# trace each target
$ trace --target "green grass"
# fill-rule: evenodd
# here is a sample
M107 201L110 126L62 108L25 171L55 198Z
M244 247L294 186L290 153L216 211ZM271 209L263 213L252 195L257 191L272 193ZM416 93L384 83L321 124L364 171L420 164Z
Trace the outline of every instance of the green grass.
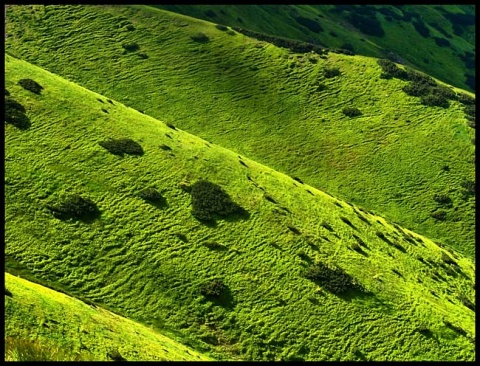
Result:
M107 353L116 350L129 361L151 360L164 361L192 361L211 360L211 358L195 351L145 326L98 307L89 305L67 295L15 276L5 272L5 286L12 293L12 297L5 297L5 355L7 361L108 361Z
M473 258L475 253L474 198L463 199L461 184L465 179L474 180L474 130L467 126L462 105L453 101L449 109L421 106L419 98L408 96L401 90L406 81L380 79L381 70L375 59L362 56L348 56L330 53L326 59L311 54L296 54L236 33L232 35L218 29L211 23L148 7L72 6L12 6L7 9L7 32L6 51L90 89L129 106L289 175L300 177L305 183L380 214L388 219L445 244ZM429 216L438 207L432 196L436 194L448 194L454 203L443 222ZM344 107L357 107L363 114L352 119L341 112ZM324 79L324 69L338 66L342 75ZM194 42L190 36L200 32L208 36L210 41L206 43ZM124 52L123 43L138 43L139 52ZM105 118L116 118L109 103L100 106L110 112L100 114ZM91 178L99 190L103 189L103 174ZM129 23L136 28L132 31L127 29ZM142 52L148 55L146 59L138 56ZM74 167L58 167L71 171Z
M211 5L157 5L157 7L213 22L232 26L236 26L269 34L307 41L315 41L332 48L340 48L347 44L351 45L357 54L376 57L386 57L390 52L400 57L406 64L455 86L470 90L466 82L466 75L474 75L474 69L467 67L461 57L466 52L475 52L475 25L464 26L462 33L458 35L453 32L453 25L440 9L452 14L474 14L474 6L462 6L450 5L442 6L420 5L405 5L401 11L398 7L387 5L376 6L373 8L388 10L402 16L407 12L413 12L421 16L420 20L430 32L430 37L424 37L416 31L411 21L400 19L389 20L387 16L377 11L376 17L385 33L381 38L362 33L348 21L348 12L334 12L335 6L325 5L237 5L230 6ZM298 23L296 18L300 16L316 21L324 30L316 33ZM435 43L434 36L450 41L451 47L440 47ZM434 25L442 29L445 35L440 31Z
M474 301L474 266L471 260L459 253L453 254L458 266L442 265L442 249L432 241L325 193L244 156L224 148L183 131L178 122L175 129L118 101L87 90L31 64L7 55L5 59L6 87L12 97L24 106L32 124L28 130L19 130L8 124L5 128L5 256L7 271L24 274L162 332L168 329L184 343L217 359L244 360L441 360L462 361L475 359L475 313L460 302L461 295ZM218 220L216 226L204 225L193 217L190 196L181 186L201 179L216 183L249 213L249 218ZM337 296L304 277L304 269L316 260L338 266L360 283L368 293ZM89 198L98 206L102 216L92 222L57 220L45 206L63 192L76 193ZM142 146L145 155L120 157L111 154L97 143L108 138L131 138ZM218 300L206 298L201 294L203 283L219 278L229 291ZM166 207L158 208L137 196L145 188L156 188L166 200ZM34 312L22 311L16 331L24 329L26 338L36 321ZM31 78L43 86L41 95L32 94L16 83L23 78ZM97 325L81 322L92 332L103 333L102 321L113 327L106 312ZM48 324L52 302L48 301L36 308ZM148 346L156 336L145 341L146 358L161 357L162 353ZM365 256L350 248L356 241L354 234L366 243ZM349 60L332 55L329 61L346 70ZM101 358L110 342L102 339L95 348ZM109 334L114 340L123 339L128 329ZM410 108L422 116L422 109L409 99ZM387 146L396 136L392 133L383 137ZM454 331L446 325L445 320L464 331ZM382 125L367 132L381 134ZM11 287L14 298L19 287ZM122 348L119 353L133 355ZM172 150L161 149L167 144Z

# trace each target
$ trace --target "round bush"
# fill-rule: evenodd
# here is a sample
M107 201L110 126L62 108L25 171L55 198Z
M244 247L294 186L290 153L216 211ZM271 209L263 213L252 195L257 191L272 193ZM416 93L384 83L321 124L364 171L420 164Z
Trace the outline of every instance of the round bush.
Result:
M10 98L6 96L5 101L5 123L10 124L22 130L28 129L31 125L29 118L24 114L25 108L21 104Z
M113 139L109 139L98 143L101 146L111 153L115 155L123 156L123 154L134 155L140 155L140 156L144 154L143 148L136 142L131 139L126 138L118 139Z
M122 47L128 52L134 52L140 49L139 45L133 42L126 42L122 44Z
M200 293L205 296L208 297L218 297L223 293L226 288L225 284L219 279L214 279L209 281L202 284L200 288Z
M362 115L361 111L357 108L353 107L346 107L342 109L342 111L346 116L350 117L354 117Z
M46 205L47 207L52 213L55 217L62 220L73 219L85 220L89 220L97 218L101 214L95 203L91 199L83 197L77 194L65 196L59 203Z
M226 217L234 215L242 215L247 212L240 206L231 200L230 196L219 186L206 180L199 180L191 186L192 210L192 215L200 221L210 222L214 221L215 216Z
M139 192L139 197L146 201L156 204L165 204L166 202L165 198L162 196L160 192L153 188L147 188Z
M331 268L323 263L319 262L308 267L304 273L304 277L317 283L327 290L335 294L341 294L353 290L363 290L363 287L357 283L355 279L339 268Z
M201 43L205 43L209 41L210 40L208 36L203 33L199 32L191 36L191 39L196 42Z
M33 80L31 79L22 79L17 83L25 89L30 91L36 94L40 94L43 88L42 86Z

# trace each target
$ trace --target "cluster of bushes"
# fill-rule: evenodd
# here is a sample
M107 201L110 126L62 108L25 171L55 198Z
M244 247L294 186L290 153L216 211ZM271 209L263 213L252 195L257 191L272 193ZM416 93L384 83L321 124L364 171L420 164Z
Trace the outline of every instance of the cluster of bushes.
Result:
M101 146L111 153L115 155L123 156L124 154L133 155L143 155L144 153L143 148L136 142L131 139L125 138L118 139L114 139L110 138L110 139L100 142L99 143L100 147Z
M60 202L52 204L47 204L47 209L49 209L56 218L63 220L71 219L86 220L91 220L96 218L100 215L100 211L96 205L91 199L83 197L77 194L71 194L73 195L68 195L62 198Z
M25 89L30 91L36 94L40 94L43 89L43 87L35 81L31 79L22 79L17 83Z
M9 96L5 96L5 123L10 124L22 130L27 129L31 126L31 122L25 113L26 111L25 107L15 100Z
M310 265L306 270L304 274L306 278L315 282L327 290L335 294L342 294L352 290L363 291L363 287L352 277L340 268L332 268L321 262Z
M393 78L393 77L406 80L408 77L406 71L400 68L398 68L396 64L390 60L386 59L379 59L377 62L381 68L382 70L381 78L388 79Z
M361 111L358 108L354 107L346 107L342 109L342 113L349 117L354 117L362 115Z
M192 215L199 220L205 222L215 222L215 216L226 217L240 215L238 216L243 216L247 213L243 208L231 200L230 196L219 186L211 182L204 180L200 180L191 185L192 211Z
M273 44L278 47L286 48L292 51L297 53L301 53L314 52L320 55L328 53L328 49L322 47L318 45L280 37L269 35L262 33L249 30L239 27L233 27L234 30L245 35L256 39L262 41L268 42Z

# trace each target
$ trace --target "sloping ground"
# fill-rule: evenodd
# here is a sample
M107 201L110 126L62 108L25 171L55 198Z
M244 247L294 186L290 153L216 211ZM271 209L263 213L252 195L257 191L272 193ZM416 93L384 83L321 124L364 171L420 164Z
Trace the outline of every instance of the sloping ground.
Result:
M86 304L72 297L18 277L5 272L5 285L12 295L5 297L5 337L11 339L32 339L42 344L45 343L72 353L77 353L89 360L110 360L107 354L115 350L128 361L150 360L165 361L191 361L210 360L212 359L187 347L145 326L96 306Z
M169 5L155 5L163 9L173 11L212 22L249 29L269 34L322 44L332 48L337 47L352 50L357 54L382 58L387 57L400 61L455 86L473 91L475 82L475 7L471 5L404 5L400 6L382 5L276 5Z
M448 253L430 240L386 221L382 218L331 196L249 159L149 117L118 102L89 91L26 62L6 55L6 87L11 97L24 107L32 126L23 130L6 124L5 143L5 245L6 269L24 273L123 315L159 329L173 329L197 348L213 352L215 358L258 360L469 360L475 359L474 264L459 253ZM203 178L220 185L249 215L234 219L229 218L207 225L193 218L190 195L181 188ZM57 203L62 192L77 193L92 200L101 214L89 220L57 219L48 208ZM341 268L362 288L338 294L331 287L334 282L322 280L324 273L317 263ZM131 138L142 146L143 155L121 157L111 154L98 143L110 138ZM157 188L166 201L161 205L153 205L138 196L147 187ZM24 78L31 78L43 88L38 95L17 84Z
M101 94L177 126L187 131L287 174L301 178L304 182L382 215L388 219L441 242L473 258L475 253L474 232L474 199L463 195L462 183L474 180L474 130L468 126L460 102L451 102L450 108L427 107L401 90L407 81L379 78L382 72L375 59L360 56L296 54L233 32L218 30L213 24L181 15L146 7L72 6L12 6L7 11L7 51ZM358 107L363 115L351 119L341 112L344 107ZM434 195L447 195L453 204L442 208L434 199ZM325 77L325 70L338 68L341 74L330 78ZM443 222L430 215L438 210L446 211ZM209 38L209 42L191 39L201 32Z

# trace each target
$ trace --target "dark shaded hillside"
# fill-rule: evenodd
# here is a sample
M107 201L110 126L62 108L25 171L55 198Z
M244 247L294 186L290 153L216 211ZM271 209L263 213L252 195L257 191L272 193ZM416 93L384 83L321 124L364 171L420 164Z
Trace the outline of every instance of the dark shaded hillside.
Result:
M387 57L414 67L452 85L475 90L475 9L473 5L404 5L400 6L384 5L214 5L158 5L157 7L217 23L249 29L273 35L292 38L319 44L333 48L345 48L362 55L378 57Z
M99 338L92 351L103 360L109 347L128 337L119 352L128 359L191 359L198 355L170 342L164 347L143 326L124 327L126 319L114 321L98 305L156 329L174 329L180 341L219 360L338 360L471 361L475 359L474 265L468 258L372 213L309 186L298 177L290 177L246 157L192 135L169 123L164 123L105 96L95 93L31 64L7 55L5 59L6 89L32 123L25 130L11 124L5 125L5 269L45 282L87 302L73 311L47 300L39 306L13 307L20 300L32 305L32 291L22 297L19 287L10 287L9 311L21 335L23 329L78 350ZM21 80L29 79L42 87L39 95L23 87ZM55 324L56 314L64 308L63 325ZM131 347L137 336L143 336L138 349ZM66 296L49 295L67 305Z
M474 257L474 198L470 187L474 187L474 124L464 116L465 105L456 100L456 93L447 88L455 97L444 106L425 106L421 96L412 96L403 90L411 83L398 78L385 78L377 60L361 56L348 56L331 52L327 55L311 53L301 54L244 36L230 29L220 29L211 23L148 7L41 6L8 8L6 50L66 78L215 143L295 177L311 185L378 213L394 221ZM434 199L445 194L452 204L444 204ZM349 113L357 110L361 113L356 116Z

